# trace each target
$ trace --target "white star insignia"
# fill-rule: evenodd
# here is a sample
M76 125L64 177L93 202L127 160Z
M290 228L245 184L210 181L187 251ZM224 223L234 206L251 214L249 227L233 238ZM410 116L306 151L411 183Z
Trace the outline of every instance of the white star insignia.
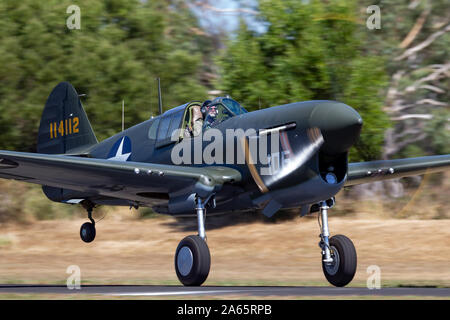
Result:
M108 158L108 160L121 161L127 161L127 160L131 154L131 152L129 153L123 154L123 145L125 138L126 137L123 137L120 144L115 156Z

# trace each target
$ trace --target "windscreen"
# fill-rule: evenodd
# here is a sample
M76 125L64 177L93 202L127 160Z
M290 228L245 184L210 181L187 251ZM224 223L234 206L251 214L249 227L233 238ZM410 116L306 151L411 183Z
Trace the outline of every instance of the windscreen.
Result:
M231 111L236 115L239 115L247 112L239 103L232 99L228 98L224 98L222 101L223 104Z

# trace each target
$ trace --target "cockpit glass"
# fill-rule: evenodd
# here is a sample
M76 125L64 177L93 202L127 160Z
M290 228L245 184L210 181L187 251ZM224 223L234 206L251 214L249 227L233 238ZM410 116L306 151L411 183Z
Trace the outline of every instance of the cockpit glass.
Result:
M239 115L247 112L238 102L230 98L224 98L223 100L222 98L222 103L230 110L236 115Z
M206 116L203 125L204 129L208 129L234 116L230 111L221 104L219 103L208 107L207 110Z

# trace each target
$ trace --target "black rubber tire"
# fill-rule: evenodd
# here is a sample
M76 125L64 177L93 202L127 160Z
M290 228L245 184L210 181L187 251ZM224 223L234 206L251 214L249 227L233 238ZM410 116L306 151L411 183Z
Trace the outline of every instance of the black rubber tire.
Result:
M186 286L198 286L202 285L207 278L209 274L211 261L209 249L206 242L200 237L195 235L191 235L184 238L179 244L176 250L175 257L175 268L177 276L181 283ZM184 247L187 247L191 250L193 259L193 263L190 272L186 275L182 275L178 269L177 259L179 251Z
M335 235L329 239L330 247L334 248L338 251L339 257L339 265L336 274L329 274L325 266L325 263L322 262L322 268L325 276L329 283L337 287L342 287L346 285L351 282L356 272L357 266L357 257L356 250L353 243L350 239L343 235Z
M83 224L80 229L80 236L83 241L87 243L88 243L92 242L95 238L96 234L96 230L94 225L90 222L87 222Z

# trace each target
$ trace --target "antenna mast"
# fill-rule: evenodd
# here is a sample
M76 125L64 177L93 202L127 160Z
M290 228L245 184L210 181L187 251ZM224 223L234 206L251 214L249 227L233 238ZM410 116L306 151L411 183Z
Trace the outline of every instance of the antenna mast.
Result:
M122 133L124 130L124 99L122 102Z
M158 86L158 93L159 109L159 114L161 115L163 111L162 108L162 101L161 90L160 79L158 76L157 80Z

